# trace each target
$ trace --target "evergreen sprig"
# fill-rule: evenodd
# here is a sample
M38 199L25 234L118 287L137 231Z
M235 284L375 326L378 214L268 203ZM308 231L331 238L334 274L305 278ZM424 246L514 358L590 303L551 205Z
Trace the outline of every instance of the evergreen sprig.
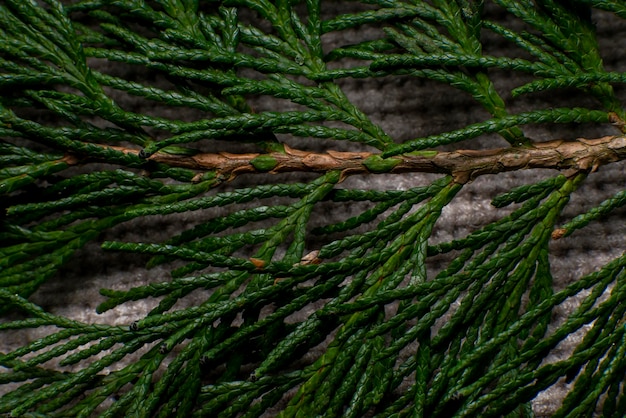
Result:
M15 416L350 416L532 416L532 399L562 378L572 385L555 416L626 415L625 371L626 255L557 289L552 281L551 242L577 232L625 204L624 190L568 220L563 215L571 196L600 166L626 159L626 140L618 130L613 137L537 143L525 133L528 124L602 123L624 129L626 113L612 87L626 80L622 72L605 70L592 17L596 8L625 19L626 5L621 1L431 0L369 0L344 14L328 15L335 9L323 1L82 0L78 2L5 0L0 3L0 189L3 211L0 227L0 333L43 328L47 335L0 354L2 392L0 413ZM157 299L159 303L136 322L119 325L81 322L46 311L31 297L44 282L55 279L81 248L96 240L104 250L149 255L148 267L171 266L171 279L118 289L102 289L99 313L133 301ZM426 79L450 85L485 109L486 119L455 129L400 142L363 111L342 88L344 78L392 79L396 77ZM481 175L535 167L564 171L522 185L494 198L493 207L504 208L499 219L452 240L435 243L432 238L442 213L469 181ZM147 234L142 242L101 241L103 233L120 224L139 219L195 212L207 215L160 243ZM388 174L408 171L440 173L432 182L403 190L356 189L339 185L347 176ZM595 100L595 107L567 107L555 102L522 113L506 103L511 98L564 88L577 89ZM247 173L256 176L288 171L311 171L298 179L231 187L223 183ZM464 150L457 146L488 134L499 134L507 148ZM315 215L322 206L354 205L358 213L331 222ZM571 355L548 362L556 347L587 325L586 333ZM521 76L525 83L507 92L493 83L492 71ZM484 39L497 39L511 46L511 56L489 56ZM349 152L313 145L306 138L348 142ZM558 324L551 318L565 301L577 307ZM358 33L357 43L332 46L325 39ZM437 273L428 268L432 257L447 260ZM207 296L196 305L184 299L194 291ZM254 110L258 98L268 99L275 108ZM157 111L143 114L132 109L149 102ZM243 152L220 148L227 142Z

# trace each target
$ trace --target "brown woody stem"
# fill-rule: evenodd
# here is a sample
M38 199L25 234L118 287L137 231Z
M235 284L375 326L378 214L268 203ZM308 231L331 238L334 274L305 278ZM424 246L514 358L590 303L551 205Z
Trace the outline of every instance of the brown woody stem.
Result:
M448 152L428 151L383 159L377 154L366 152L342 152L329 150L323 153L308 152L285 147L285 153L277 152L265 154L200 153L192 156L156 153L147 159L172 166L187 168L203 171L214 171L219 175L231 178L243 173L324 172L335 170L341 171L344 175L375 173L399 173L418 172L439 173L453 175L458 183L464 183L481 175L534 168L565 170L567 175L582 171L595 171L599 166L626 159L626 136L608 136L594 139L579 139L571 141L557 140L535 143L530 147L519 147L485 150L460 150ZM138 155L140 150L120 147L111 147L125 153Z

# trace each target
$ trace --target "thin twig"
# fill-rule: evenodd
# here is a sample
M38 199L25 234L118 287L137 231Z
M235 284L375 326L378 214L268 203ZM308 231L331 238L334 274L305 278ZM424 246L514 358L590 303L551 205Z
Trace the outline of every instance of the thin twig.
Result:
M219 153L201 153L191 156L170 154L159 151L146 159L176 167L188 168L203 171L215 171L218 175L231 179L240 174L249 173L322 172L340 170L344 176L357 174L380 173L403 173L416 172L439 173L453 175L458 183L465 183L485 174L496 174L502 172L536 168L563 170L568 176L577 172L597 170L600 166L626 159L626 136L606 136L601 138L589 139L580 138L572 141L557 140L535 143L530 147L516 147L484 150L428 151L382 159L378 154L367 152L343 152L330 150L323 153L310 152L295 149L285 146L285 153L275 152L265 154L253 153L236 154L223 152ZM123 147L109 147L127 154L139 155L141 150ZM66 155L65 160L71 164L80 163L81 159Z

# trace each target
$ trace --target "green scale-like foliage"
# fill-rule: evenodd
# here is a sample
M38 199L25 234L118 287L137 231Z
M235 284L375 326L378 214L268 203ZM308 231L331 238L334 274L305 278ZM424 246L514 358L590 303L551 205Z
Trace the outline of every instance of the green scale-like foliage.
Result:
M272 153L291 155L283 140L303 151L314 141L349 141L355 151L375 151L364 163L372 176L393 171L400 155L437 155L426 150L497 133L509 147L532 148L525 126L611 122L623 128L624 110L612 87L626 81L626 74L604 70L592 18L593 7L625 19L625 1L496 0L492 2L455 0L367 0L352 13L328 15L333 2L286 0L96 0L68 1L2 0L0 8L0 242L0 333L43 327L50 333L0 356L0 414L15 416L268 416L421 416L532 416L531 400L559 379L568 378L572 387L555 416L626 416L625 371L626 256L622 256L557 290L553 283L550 253L552 236L574 234L625 204L624 190L568 220L562 217L571 195L591 175L588 170L551 174L494 198L494 207L513 206L495 221L445 243L430 240L442 211L466 184L452 172L410 189L360 190L337 185L353 173L324 169L300 180L232 187L224 183L239 174L171 163L204 152L220 152L227 141L261 153L250 164L258 172L272 171L278 164ZM139 321L119 326L81 322L48 312L33 302L33 294L91 241L101 242L103 250L151 255L148 267L171 266L171 279L120 289L101 289L100 313L137 300L158 298L158 304ZM403 141L394 138L345 95L341 81L357 78L388 80L395 77L420 78L453 86L485 110L486 119L461 128ZM98 241L112 227L135 219L190 213L203 213L195 224L162 242L138 242ZM564 88L577 89L595 99L596 107L561 107L552 103L524 113L510 110L504 99ZM552 350L587 324L589 330L570 356L546 362ZM333 224L315 215L321 206L364 208L353 216ZM489 76L494 71L520 77L526 83L504 93ZM328 48L322 40L377 27L355 43ZM510 44L511 57L484 54L484 37ZM549 325L558 305L574 298L580 302L559 325ZM268 98L289 107L255 111L253 101ZM168 110L155 115L133 112L132 101ZM438 273L426 267L433 256L447 261ZM197 304L183 303L194 291L208 296ZM126 80L117 67L138 75ZM158 154L172 157L158 162L150 158Z

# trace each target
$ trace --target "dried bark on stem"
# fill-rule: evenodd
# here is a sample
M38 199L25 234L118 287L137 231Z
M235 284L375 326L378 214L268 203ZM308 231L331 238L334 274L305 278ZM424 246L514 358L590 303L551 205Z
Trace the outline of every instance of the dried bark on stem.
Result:
M481 175L534 168L563 170L567 176L582 171L594 171L602 165L626 159L626 136L608 136L594 139L579 139L571 141L558 140L536 143L531 147L518 147L484 150L460 150L448 152L426 151L382 159L378 154L366 152L342 152L329 150L323 153L308 152L285 147L285 153L275 152L265 154L249 153L242 154L224 153L200 153L192 156L167 154L160 152L152 155L146 160L202 171L214 171L219 175L229 179L244 173L319 172L338 170L347 175L375 173L399 173L418 172L439 173L453 175L458 183L465 183ZM125 153L139 155L140 150L120 147L110 147Z

